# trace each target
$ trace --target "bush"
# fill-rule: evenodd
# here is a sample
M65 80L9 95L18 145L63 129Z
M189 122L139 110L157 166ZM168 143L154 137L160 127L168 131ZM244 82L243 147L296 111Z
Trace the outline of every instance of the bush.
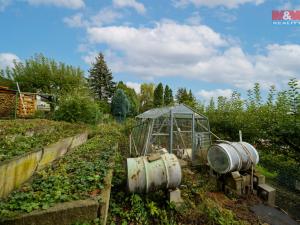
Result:
M98 104L93 101L90 97L84 95L76 94L71 94L66 96L65 96L60 102L58 106L59 107L57 111L55 111L54 118L57 120L63 120L69 122L81 122L89 124L96 124L100 119L102 115L102 113L100 112Z

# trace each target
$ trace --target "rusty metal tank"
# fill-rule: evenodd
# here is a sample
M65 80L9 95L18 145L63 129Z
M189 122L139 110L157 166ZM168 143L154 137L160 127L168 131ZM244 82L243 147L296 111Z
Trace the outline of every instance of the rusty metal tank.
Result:
M139 192L140 193L146 193L160 189L175 189L180 185L182 176L181 172L181 168L177 157L173 154L166 153L162 154L158 153L155 153L149 156L143 156L135 158L127 158L127 182L128 190L133 193Z
M210 167L217 172L221 174L224 174L235 171L245 171L250 169L252 165L254 166L258 163L259 159L258 153L254 147L250 144L246 142L237 142L221 141L221 142L213 145L208 149L208 153L207 157Z

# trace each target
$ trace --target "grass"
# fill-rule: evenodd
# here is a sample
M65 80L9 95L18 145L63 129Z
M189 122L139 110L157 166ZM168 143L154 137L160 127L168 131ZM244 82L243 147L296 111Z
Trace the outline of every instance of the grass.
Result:
M257 165L255 168L258 172L265 176L267 179L271 179L271 180L275 179L278 175L276 172L272 172L268 170L262 166L261 165Z

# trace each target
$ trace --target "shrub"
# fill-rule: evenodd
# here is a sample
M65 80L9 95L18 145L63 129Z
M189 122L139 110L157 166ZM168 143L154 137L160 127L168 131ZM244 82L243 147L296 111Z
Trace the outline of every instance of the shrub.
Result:
M102 114L99 109L99 106L89 97L85 95L75 94L70 94L61 99L57 109L59 110L55 111L54 119L59 120L63 120L69 122L81 122L89 124L96 124L100 119Z

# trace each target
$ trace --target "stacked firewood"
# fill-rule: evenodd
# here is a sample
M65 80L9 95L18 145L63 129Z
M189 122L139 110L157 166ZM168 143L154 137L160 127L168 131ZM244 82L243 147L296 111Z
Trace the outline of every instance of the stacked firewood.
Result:
M14 115L15 111L16 102L16 98L15 94L11 93L0 93L0 117L10 117Z

